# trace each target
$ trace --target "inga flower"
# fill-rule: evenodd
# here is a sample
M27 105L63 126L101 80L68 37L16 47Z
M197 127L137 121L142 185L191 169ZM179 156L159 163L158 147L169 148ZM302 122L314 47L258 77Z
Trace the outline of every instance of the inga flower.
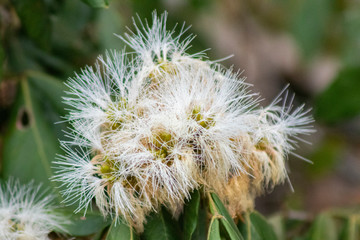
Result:
M53 196L40 192L40 186L35 186L32 182L26 185L20 185L19 181L10 180L8 182L0 187L0 239L15 240L44 240L49 239L48 235L51 231L62 229L62 224L66 223L65 219L53 212L54 207L51 206L51 201L53 200Z
M63 193L69 203L79 199L78 211L89 208L93 198L104 216L122 217L141 232L147 213L165 206L174 214L180 211L191 191L201 188L206 192L215 192L219 194L234 217L252 207L254 198L270 186L283 182L287 177L285 159L295 148L302 135L312 133L310 125L312 120L304 106L293 108L292 100L288 101L287 93L282 94L266 107L259 107L259 97L249 90L250 86L240 74L204 58L204 52L188 56L186 51L193 37L189 36L181 40L187 29L182 27L179 35L166 30L166 12L160 18L154 12L152 26L140 22L139 27L135 22L136 33L131 32L120 38L134 51L130 53L113 51L99 57L95 68L88 67L67 82L69 89L64 100L70 107L67 119L72 126L68 134L69 140L60 142L66 153L56 161L58 171L54 178L65 186Z

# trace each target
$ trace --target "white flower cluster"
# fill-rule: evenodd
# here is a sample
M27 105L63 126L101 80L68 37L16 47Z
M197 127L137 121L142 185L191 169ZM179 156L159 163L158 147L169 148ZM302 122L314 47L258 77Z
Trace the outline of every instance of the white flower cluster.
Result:
M154 12L152 26L141 23L139 28L135 23L136 31L120 38L135 51L131 53L119 52L111 52L99 58L95 68L89 67L68 81L69 91L65 101L71 108L67 119L71 124L70 140L61 142L66 154L57 161L58 171L55 180L63 182L65 189L63 193L69 202L80 199L79 210L88 207L93 198L104 215L121 216L140 230L146 214L162 205L175 212L182 206L184 201L194 189L202 189L206 192L213 191L219 193L227 204L234 203L233 207L238 213L251 207L253 198L267 186L282 182L287 177L284 160L289 152L293 150L300 134L308 134L312 130L307 126L312 120L301 107L292 110L291 102L279 107L275 105L281 101L280 97L272 104L265 108L258 107L258 96L249 92L249 87L240 76L214 62L202 60L204 53L189 55L186 52L193 37L189 36L181 40L186 29L182 28L179 35L174 36L174 30L166 31L166 13L159 17Z
M0 239L13 240L49 240L48 234L54 230L61 230L63 225L66 221L60 216L56 214L51 210L55 209L51 206L52 196L44 193L39 192L41 186L36 186L32 183L25 185L20 185L18 181L10 180L8 182L0 187Z

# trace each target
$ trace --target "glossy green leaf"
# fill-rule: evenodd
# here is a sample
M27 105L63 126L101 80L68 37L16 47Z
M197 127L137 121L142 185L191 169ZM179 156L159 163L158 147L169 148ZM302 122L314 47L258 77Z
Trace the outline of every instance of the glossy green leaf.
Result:
M213 216L210 223L208 233L207 240L221 240L220 234L219 219L214 216Z
M209 197L209 200L210 210L213 215L219 215L223 216L220 220L220 221L225 228L227 232L229 235L230 239L234 240L238 240L243 239L243 238L239 230L233 220L230 216L225 207L222 203L221 201L215 193L211 193Z
M334 123L354 117L360 114L360 80L360 68L349 68L341 71L330 86L322 93L318 97L315 103L315 117L327 123Z
M245 214L245 224L241 224L241 229L245 239L260 240L276 240L278 239L274 231L272 226L268 223L264 217L257 212L253 211L255 212Z
M184 239L191 239L192 236L197 226L200 202L200 195L199 191L195 190L191 195L191 199L185 204L184 209Z
M128 226L127 224L114 220L109 229L107 235L106 240L116 240L120 239L127 240L132 240L137 239L133 229Z
M334 240L338 239L338 235L336 225L334 219L332 219L332 217L325 213L321 213L323 214L318 215L314 221L308 233L307 238L309 240L320 240L318 239Z
M46 48L50 47L51 27L50 14L49 14L44 0L25 0L27 1L19 0L15 0L11 2L13 2L17 13L21 21L21 23L25 30L28 36L41 47Z
M42 183L45 187L49 187L55 189L55 183L48 180L52 175L51 163L60 151L56 131L58 130L53 121L48 121L54 116L59 117L55 112L51 117L49 111L51 111L51 103L44 101L45 98L43 93L31 85L28 78L21 79L21 90L19 94L10 119L10 125L4 141L3 160L3 166L2 173L5 178L12 176L19 179L23 182L28 182L32 180L38 183Z
M147 219L147 222L144 229L143 238L147 240L160 240L158 239L166 240L170 240L181 239L180 231L177 228L179 224L172 219L171 215L163 208L161 211L152 213Z
M90 6L94 8L107 8L109 5L109 1L107 0L81 0Z
M98 212L90 211L85 214L81 213L74 214L72 209L57 209L57 213L62 215L71 222L64 226L67 233L72 236L85 236L99 232L103 230L103 229L111 224L111 220L106 219Z

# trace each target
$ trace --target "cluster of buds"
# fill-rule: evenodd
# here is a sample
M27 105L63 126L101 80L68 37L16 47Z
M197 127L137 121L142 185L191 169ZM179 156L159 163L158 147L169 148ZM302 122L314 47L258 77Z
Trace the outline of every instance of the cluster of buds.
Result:
M136 31L119 37L132 49L131 53L113 51L99 57L95 68L88 67L67 82L69 90L64 100L71 107L67 119L72 126L68 140L60 142L66 153L56 161L58 170L55 180L62 182L65 187L63 193L69 203L79 199L79 210L88 208L93 199L104 216L121 217L140 231L149 212L165 206L174 214L180 210L192 191L201 188L204 193L213 192L218 193L234 217L253 206L253 199L268 187L283 182L287 175L285 164L286 157L294 148L300 134L307 134L312 131L308 125L312 120L302 106L292 109L292 101L286 101L286 92L267 107L260 107L258 95L250 92L249 86L239 74L214 62L207 60L203 52L191 55L186 53L193 36L183 37L187 29L182 27L179 34L175 36L175 29L166 31L166 13L159 17L154 12L152 25L146 24L135 25ZM282 106L277 106L278 102L283 102Z

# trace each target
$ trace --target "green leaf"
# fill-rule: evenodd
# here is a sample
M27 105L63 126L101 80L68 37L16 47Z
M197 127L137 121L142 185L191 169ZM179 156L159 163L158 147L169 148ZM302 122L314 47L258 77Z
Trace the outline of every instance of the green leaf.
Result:
M339 238L341 240L356 240L360 239L360 231L359 227L358 218L357 216L349 216L349 217L344 225L344 226Z
M360 31L358 30L360 27L360 9L357 4L359 3L354 3L352 4L346 4L347 6L346 10L346 14L351 14L352 17L343 17L339 18L336 22L341 24L338 29L342 31L336 34L336 36L341 36L341 46L340 44L341 55L340 55L342 62L345 66L352 66L357 65L360 61L360 54L356 54L360 51L359 41L360 37Z
M66 105L62 102L62 98L65 94L65 91L68 90L65 84L61 81L53 77L40 72L30 71L27 72L27 73L29 80L34 87L43 93L47 100L51 102L52 106L56 108L56 111L62 115L66 113L65 109Z
M99 212L91 211L87 212L86 215L79 213L75 214L72 209L65 208L61 209L57 209L56 212L66 217L70 222L69 224L64 226L67 233L72 236L85 236L96 233L103 230L103 229L111 224L111 220L105 219Z
M161 211L157 212L153 212L147 219L147 223L145 227L143 235L144 239L149 240L168 240L181 239L180 236L179 230L177 228L179 224L173 220L170 214L163 208Z
M73 1L65 1L62 3L62 7L57 14L57 18L54 22L53 29L54 27L53 35L54 45L58 50L62 50L64 51L57 54L61 56L65 55L68 60L74 57L74 52L77 56L79 51L85 51L90 55L94 50L89 49L87 45L91 43L92 39L88 36L84 39L84 32L87 27L89 27L89 24L92 20L95 11L79 0ZM78 65L78 63L74 63L72 64ZM82 49L76 49L80 47Z
M109 49L123 49L123 42L114 34L119 34L124 31L123 26L123 21L119 12L116 8L111 8L107 9L103 9L98 12L98 19L96 29L100 47L104 50Z
M197 225L192 237L193 240L204 240L207 238L208 228L208 212L209 210L207 204L204 203L204 201L200 201L200 204L198 214Z
M306 232L304 230L309 228L308 223L309 222L302 220L304 219L285 218L284 221L284 227L286 231L286 239L290 239L294 238L294 240L298 238L299 240L302 239L307 240L306 236L304 236Z
M184 209L184 239L191 239L192 236L196 228L197 224L199 211L200 201L200 194L198 190L196 190L191 194L191 198L189 202L185 204Z
M2 173L5 178L13 176L19 179L23 182L28 182L33 180L38 183L43 183L44 187L49 187L55 189L56 185L48 179L52 176L51 163L55 157L56 153L60 152L57 136L57 125L55 128L54 123L48 120L55 116L58 118L57 114L50 116L48 111L51 111L51 104L47 102L42 92L32 86L28 78L21 79L21 92L18 96L10 121L10 125L4 141L3 160L3 166Z
M251 213L250 218L252 226L256 229L257 233L259 234L262 239L271 240L277 240L277 238L272 226L271 226L261 214L255 211Z
M244 233L245 239L258 240L276 240L278 239L274 231L272 226L268 223L264 217L257 212L253 212L250 214L251 213L246 213L245 218L245 223L241 227L243 235Z
M221 240L220 233L219 223L219 219L215 216L213 216L210 223L209 228L207 240Z
M213 215L219 215L223 216L220 220L220 221L225 228L227 232L229 235L230 239L234 240L238 240L243 239L243 238L239 230L233 220L230 216L225 207L222 203L221 201L215 193L211 193L209 196L209 200L210 210Z
M2 174L5 178L12 176L19 179L22 182L28 182L33 180L37 183L42 183L45 187L57 190L55 182L48 180L52 175L51 163L54 159L56 154L61 152L58 141L61 136L62 125L54 123L60 120L59 115L54 109L62 110L61 96L65 86L58 80L41 73L33 72L28 72L26 76L21 81L21 88L10 119L10 127L6 135L4 143ZM93 212L88 212L84 218L82 214L73 214L72 210L59 208L58 211L66 216L66 218L71 220L71 224L65 227L68 233L74 236L82 236L92 234L97 232L110 224L99 213ZM62 198L59 193L57 202L61 202Z
M17 54L19 56L12 56L16 58L10 63L15 64L19 64L19 61L15 61L21 58L20 63L22 63L22 66L16 66L15 69L25 69L21 73L25 70L31 69L33 71L37 69L45 70L43 69L49 70L52 72L62 73L66 76L72 75L74 72L73 65L65 59L61 59L61 56L58 54L54 54L51 52L42 49L38 47L32 42L27 38L23 37L17 40L19 42L14 44L13 40L11 44L16 46L12 46L12 50L13 54ZM39 66L38 68L34 68L31 66L36 62ZM14 48L20 48L22 49L17 49L14 53ZM28 61L22 58L28 57Z
M305 57L311 57L319 51L320 51L326 39L327 24L328 24L331 17L331 14L335 4L335 0L308 0L306 1L299 1L300 6L297 12L295 12L293 17L291 31L300 46Z
M106 8L110 5L109 4L108 0L81 0L85 3L94 8Z
M269 218L268 219L269 224L271 225L277 237L277 239L281 240L285 240L285 235L286 235L285 231L285 227L284 218L281 214L278 214L274 215Z
M15 0L11 2L13 2L17 13L26 32L29 37L40 46L43 48L47 48L50 47L51 27L50 20L50 16L44 1L42 0L25 0L27 1L19 0Z
M307 170L311 178L312 177L318 179L322 178L326 174L334 170L341 159L340 157L345 145L344 140L339 137L339 136L327 134L319 145L316 149L311 155L309 159L311 159L315 164L308 168Z
M106 240L116 240L120 239L127 240L133 240L137 238L132 228L128 225L119 221L113 220L113 222L110 227L107 235Z
M135 12L144 19L151 19L153 9L157 9L157 11L162 12L162 10L164 7L164 6L161 0L143 1L145 0L133 0L129 3L131 3L131 7L134 11ZM168 20L167 18L167 22L168 24L170 20L171 21L170 15Z
M360 112L360 80L360 68L359 67L355 68L349 68L342 70L334 80L332 84L321 94L317 97L315 104L315 117L327 123L334 123L351 118L357 116Z
M309 231L307 237L308 240L320 240L318 239L334 240L338 239L337 231L335 221L328 214L324 213L323 213L319 215L318 215L314 221L314 222Z
M38 70L42 71L43 67L36 61L34 61L34 59L31 55L27 50L27 49L32 47L33 43L27 38L26 39L20 38L12 38L10 43L9 44L7 52L7 67L9 70L9 72L14 72L19 74L19 75L24 73L27 69Z

